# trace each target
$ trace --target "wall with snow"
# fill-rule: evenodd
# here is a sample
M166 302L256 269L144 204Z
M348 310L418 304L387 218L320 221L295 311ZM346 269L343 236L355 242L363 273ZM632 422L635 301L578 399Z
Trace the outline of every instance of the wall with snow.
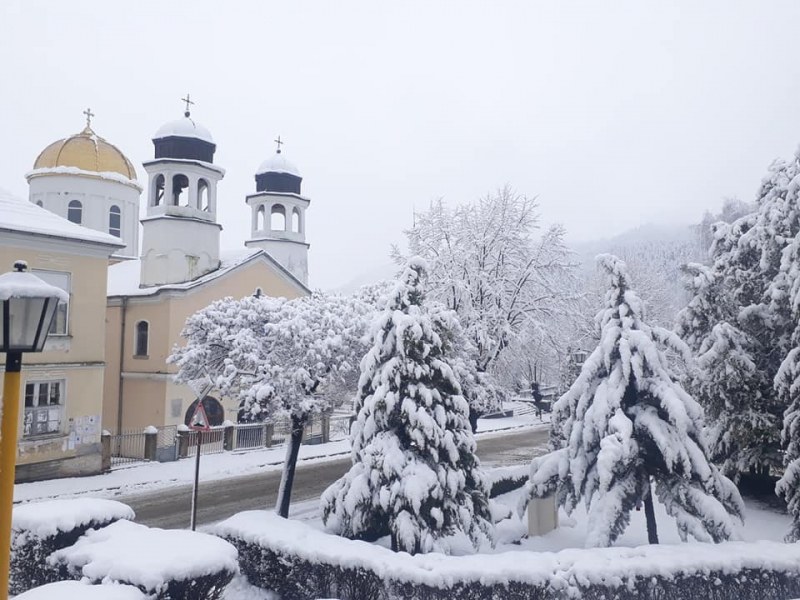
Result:
M769 542L743 543L658 545L629 548L578 549L558 552L507 552L461 556L395 553L381 546L330 535L301 522L288 520L266 511L242 512L216 526L214 531L239 549L240 568L252 584L275 591L283 598L337 597L342 600L447 599L561 600L566 598L633 600L647 598L736 600L786 600L800 595L800 545Z

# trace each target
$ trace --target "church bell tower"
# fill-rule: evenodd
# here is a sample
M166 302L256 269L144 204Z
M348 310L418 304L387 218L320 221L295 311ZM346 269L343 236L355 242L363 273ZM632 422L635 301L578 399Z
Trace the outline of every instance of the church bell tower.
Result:
M281 149L282 143L279 136L276 141L278 146L276 153L261 164L256 173L256 193L246 196L246 202L251 208L251 237L244 244L248 247L256 247L264 249L280 264L305 285L308 286L308 250L310 246L306 241L306 212L311 200L301 195L301 186L302 178L298 169L286 159Z
M143 228L141 260L141 287L188 282L217 269L220 264L220 232L222 228L217 222L217 185L226 171L213 163L216 146L209 131L191 118L189 107L193 103L187 94L185 117L167 123L158 130L153 139L155 151L154 159L142 164L149 175L147 213L141 221Z

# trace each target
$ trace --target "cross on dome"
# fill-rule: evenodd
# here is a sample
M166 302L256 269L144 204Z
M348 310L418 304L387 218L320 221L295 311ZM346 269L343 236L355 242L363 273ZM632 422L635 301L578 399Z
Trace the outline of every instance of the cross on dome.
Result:
M189 92L186 96L186 97L181 99L181 101L186 103L185 116L188 117L190 116L190 105L194 105L196 103L193 101L191 101Z
M87 116L86 117L86 127L90 129L91 123L91 118L96 115L92 112L90 108L88 108L82 113Z
M286 142L282 142L281 139L280 135L278 135L277 139L273 140L277 145L277 153L280 154L281 152L281 145L285 143Z

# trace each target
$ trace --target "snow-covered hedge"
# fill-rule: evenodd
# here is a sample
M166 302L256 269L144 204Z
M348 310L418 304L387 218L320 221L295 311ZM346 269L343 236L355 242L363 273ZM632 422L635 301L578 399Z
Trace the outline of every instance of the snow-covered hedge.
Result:
M57 551L50 559L53 564L58 565L63 577L85 578L94 583L109 582L132 585L156 599L173 600L214 600L220 598L224 589L238 571L237 552L232 545L217 537L197 532L182 530L161 530L126 521L120 521L100 530L89 531L71 547Z
M35 588L16 597L15 600L148 600L146 596L138 589L132 586L111 584L97 586L86 583L74 581L62 581Z
M238 547L241 570L252 584L277 592L283 598L299 600L333 596L342 600L451 600L487 600L498 598L509 600L561 600L580 598L587 600L635 600L646 599L693 600L784 600L800 596L800 545L769 542L705 544L656 545L631 548L573 549L555 553L513 552L459 556L396 553L376 545L330 535L301 522L283 519L267 511L242 512L217 525L214 532Z
M487 471L487 476L490 486L490 497L494 497L508 493L521 487L528 481L530 473L530 464L512 466L495 468Z
M47 562L47 558L55 551L73 545L87 530L105 527L117 521L133 519L135 515L131 508L119 502L103 499L82 498L47 501L14 506L12 521L12 547L9 590L13 594L19 594L31 588L59 580L58 571Z

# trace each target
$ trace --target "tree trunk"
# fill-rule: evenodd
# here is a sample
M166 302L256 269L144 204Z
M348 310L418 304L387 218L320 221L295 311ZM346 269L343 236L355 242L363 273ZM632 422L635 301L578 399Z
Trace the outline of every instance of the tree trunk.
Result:
M302 440L306 419L293 416L291 418L291 433L284 464L276 505L276 512L280 517L288 518L291 494L299 450Z
M650 483L648 478L647 487L644 502L644 507L647 527L648 541L651 544L658 544L657 524L654 511L654 506L652 492Z

